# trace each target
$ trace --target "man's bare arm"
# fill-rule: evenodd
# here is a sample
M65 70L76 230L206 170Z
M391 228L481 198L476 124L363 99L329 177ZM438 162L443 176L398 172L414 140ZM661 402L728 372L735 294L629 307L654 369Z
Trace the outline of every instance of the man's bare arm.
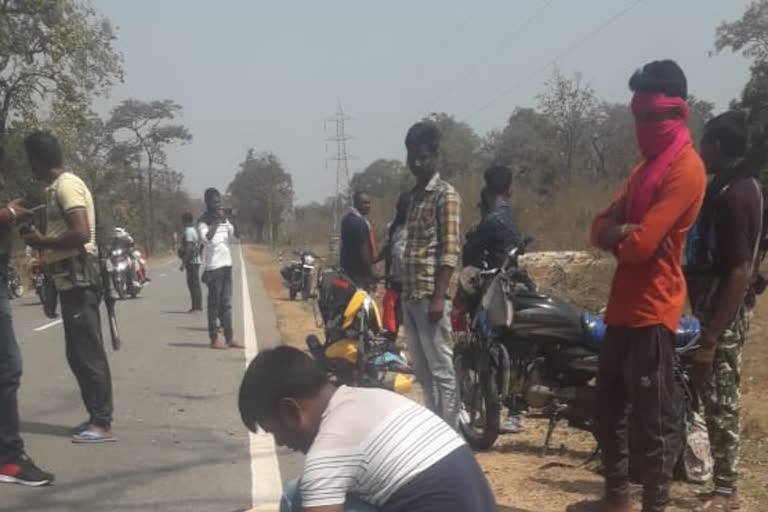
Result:
M714 312L706 328L705 335L702 340L703 348L711 348L716 344L717 340L730 325L744 300L751 274L752 266L750 262L745 262L732 268L718 290L717 299L713 309Z
M40 235L36 230L24 237L26 241L31 247L53 249L79 249L89 242L91 238L90 224L89 222L86 208L77 208L70 210L67 214L67 220L68 230L58 237L49 237Z

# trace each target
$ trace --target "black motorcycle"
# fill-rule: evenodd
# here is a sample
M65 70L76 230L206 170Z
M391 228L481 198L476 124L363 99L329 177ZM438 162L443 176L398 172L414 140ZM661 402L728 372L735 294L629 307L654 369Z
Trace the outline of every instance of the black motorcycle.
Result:
M461 430L471 447L480 450L489 449L499 436L501 407L523 402L532 413L550 420L542 451L547 454L555 427L562 418L571 426L592 432L597 396L596 382L599 350L605 335L605 326L601 317L584 312L565 300L539 290L518 261L530 239L512 250L503 266L497 269L465 269L461 277L460 301L469 315L465 335L454 348L454 361L459 388ZM675 340L678 357L677 374L687 402L695 400L685 366L687 356L698 348L699 323L696 319L683 317ZM499 314L500 309L506 308L512 314Z
M284 284L289 290L289 298L294 301L300 291L303 299L308 300L311 296L311 286L312 274L314 270L317 256L310 251L295 251L294 254L298 258L282 268L280 272L284 280Z

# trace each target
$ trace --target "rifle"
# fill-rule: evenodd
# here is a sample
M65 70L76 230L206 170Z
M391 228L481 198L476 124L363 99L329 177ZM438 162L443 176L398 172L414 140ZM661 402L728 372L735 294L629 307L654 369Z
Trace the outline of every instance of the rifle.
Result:
M102 247L99 243L97 247L101 285L104 301L106 307L112 345L114 351L120 350L121 346L121 341L118 328L115 306L116 300L113 293L112 282L109 273L107 269L105 252L101 251Z

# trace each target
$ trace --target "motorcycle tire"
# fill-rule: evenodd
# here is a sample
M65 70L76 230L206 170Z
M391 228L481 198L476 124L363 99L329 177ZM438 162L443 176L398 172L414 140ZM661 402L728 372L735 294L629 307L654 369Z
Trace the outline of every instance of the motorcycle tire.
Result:
M19 298L23 297L24 293L24 286L18 282L14 282L9 285L9 288L13 298Z
M458 386L460 408L459 421L459 428L466 441L474 450L481 451L487 450L493 446L500 433L500 422L501 402L499 394L498 369L491 364L488 371L482 373L479 377L479 382L482 404L485 410L485 417L481 420L479 425L472 425L467 423L464 417L467 412L462 407L465 401L465 380L469 377L467 373L469 369L465 363L466 355L457 350L454 356L454 364Z
M139 287L137 287L132 281L127 284L129 297L133 299L137 298L137 296L139 292Z
M290 300L293 301L295 300L297 295L297 291L295 288L291 287L289 290L289 292Z
M124 300L126 297L125 283L120 280L117 276L113 276L113 287L117 294L119 299Z

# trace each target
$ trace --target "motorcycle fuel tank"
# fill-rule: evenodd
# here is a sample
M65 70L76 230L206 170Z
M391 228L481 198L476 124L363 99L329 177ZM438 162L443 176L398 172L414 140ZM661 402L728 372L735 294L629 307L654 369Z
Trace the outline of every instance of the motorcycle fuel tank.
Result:
M515 294L513 301L514 307L514 321L512 332L515 338L523 338L530 341L541 340L566 344L583 344L583 329L580 310L571 303L542 291L521 290Z

